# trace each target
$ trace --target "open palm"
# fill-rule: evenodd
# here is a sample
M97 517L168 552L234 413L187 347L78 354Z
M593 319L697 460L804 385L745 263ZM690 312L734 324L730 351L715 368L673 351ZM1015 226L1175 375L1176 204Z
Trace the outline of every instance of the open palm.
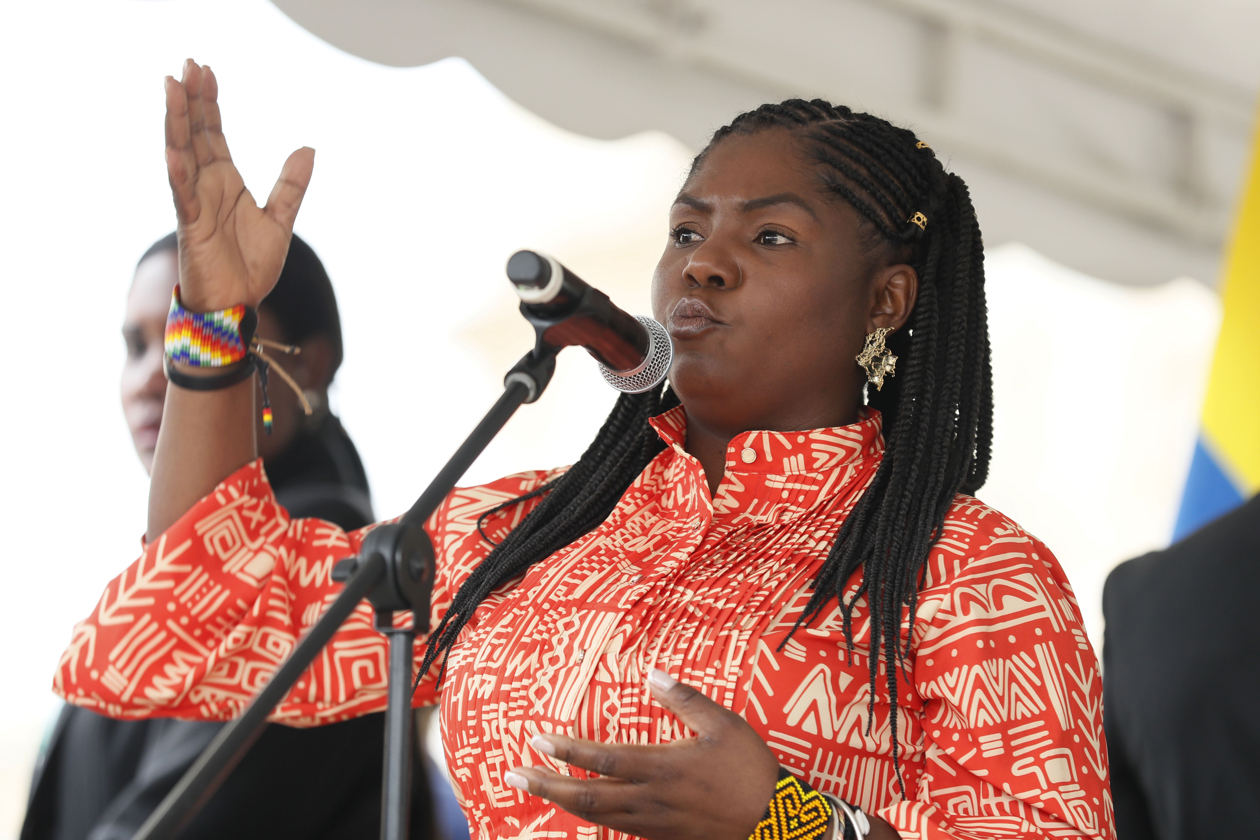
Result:
M232 160L222 128L217 81L212 70L189 59L184 66L182 79L166 78L166 162L178 220L181 297L185 307L195 311L210 311L244 303L256 307L274 286L284 264L296 216L313 171L314 150L305 147L290 154L264 207L258 207Z

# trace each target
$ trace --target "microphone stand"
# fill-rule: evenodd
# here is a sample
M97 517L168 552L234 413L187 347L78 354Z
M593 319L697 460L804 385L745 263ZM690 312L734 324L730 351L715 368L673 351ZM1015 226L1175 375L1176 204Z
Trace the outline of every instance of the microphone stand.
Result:
M516 364L504 379L504 392L407 513L396 522L380 525L366 535L358 556L340 561L333 570L332 578L346 586L240 716L226 725L141 827L132 840L172 840L211 797L261 734L271 713L364 597L374 608L374 627L389 638L389 663L383 776L381 840L407 840L410 815L412 694L415 637L429 632L430 596L435 570L434 550L423 525L471 465L522 404L536 401L552 378L559 349L543 341L543 332L558 321L533 314L522 304L521 311L536 326L536 347ZM395 627L395 612L411 611L411 628Z

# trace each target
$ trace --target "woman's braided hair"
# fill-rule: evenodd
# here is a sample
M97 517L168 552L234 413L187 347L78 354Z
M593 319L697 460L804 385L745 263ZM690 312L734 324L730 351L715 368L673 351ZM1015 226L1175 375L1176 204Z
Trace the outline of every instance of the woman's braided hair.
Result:
M746 112L718 131L692 164L692 174L702 166L708 151L730 136L782 128L792 133L820 174L823 188L854 207L862 218L863 244L871 250L882 248L890 261L911 263L920 278L917 303L905 327L889 338L888 346L900 359L897 373L881 391L868 391L869 405L882 411L886 446L882 464L843 525L813 585L814 592L796 626L809 625L834 598L842 609L844 634L853 652L852 613L859 598L867 600L871 630L869 656L871 711L882 659L890 704L893 759L898 762L897 674L910 643L900 637L904 607L912 626L928 555L957 492L974 493L986 480L992 436L992 397L981 235L968 191L962 179L945 171L933 152L910 132L884 120L823 101L795 99ZM493 590L603 523L626 490L664 446L647 419L678 404L672 392L659 387L643 395L622 395L594 442L567 473L527 495L487 512L486 516L539 494L546 497L473 571L430 638L421 673L443 652L447 654L478 604ZM861 568L860 587L845 600L844 585Z

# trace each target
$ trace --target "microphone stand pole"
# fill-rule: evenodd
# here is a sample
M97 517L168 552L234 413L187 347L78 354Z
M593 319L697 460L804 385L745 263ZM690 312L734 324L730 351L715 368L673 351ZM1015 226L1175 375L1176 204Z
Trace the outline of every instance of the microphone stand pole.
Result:
M227 724L141 827L132 840L173 840L226 779L267 725L267 718L365 596L373 606L375 628L389 637L389 678L385 733L381 833L382 840L406 840L409 827L411 756L411 688L414 677L414 639L429 632L430 598L435 568L433 548L423 525L474 461L522 404L536 401L553 376L558 349L542 341L543 319L530 318L539 334L535 349L522 358L506 377L504 392L407 513L396 522L380 525L366 535L358 556L340 561L332 572L333 580L345 583L343 590L240 716ZM394 620L397 611L412 612L411 628L396 628Z

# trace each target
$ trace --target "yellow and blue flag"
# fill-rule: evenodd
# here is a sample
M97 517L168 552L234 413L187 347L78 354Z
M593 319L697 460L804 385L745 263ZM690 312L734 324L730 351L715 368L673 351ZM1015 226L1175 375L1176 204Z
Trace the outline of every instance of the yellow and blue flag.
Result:
M1260 134L1257 138L1222 281L1223 318L1213 360L1202 416L1200 431L1175 528L1174 539L1179 539L1248 499L1260 489Z

